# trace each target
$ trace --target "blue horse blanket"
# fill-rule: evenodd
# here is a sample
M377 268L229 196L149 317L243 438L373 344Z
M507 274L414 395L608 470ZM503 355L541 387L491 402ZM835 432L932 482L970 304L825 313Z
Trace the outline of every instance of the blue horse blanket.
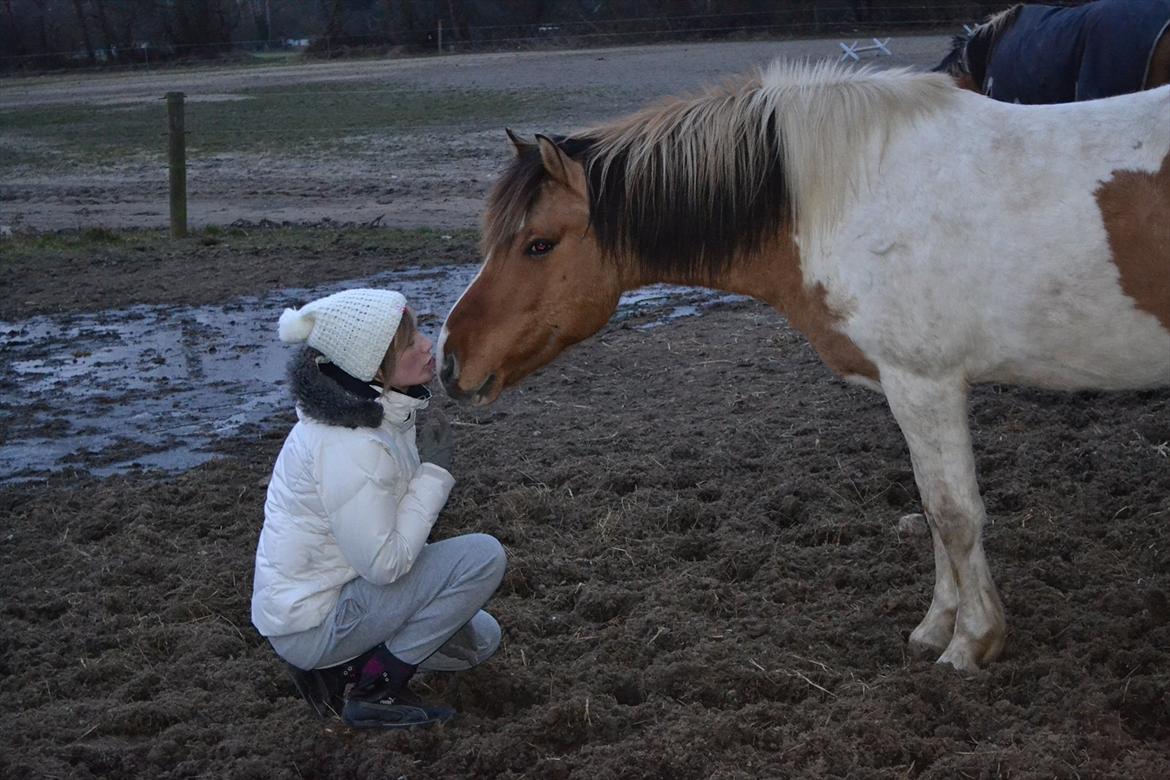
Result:
M1079 7L1022 5L1015 22L1001 32L990 54L984 86L987 94L996 100L1029 104L1041 104L1080 101L1139 91L1143 87L1154 46L1170 21L1170 0L1099 0Z

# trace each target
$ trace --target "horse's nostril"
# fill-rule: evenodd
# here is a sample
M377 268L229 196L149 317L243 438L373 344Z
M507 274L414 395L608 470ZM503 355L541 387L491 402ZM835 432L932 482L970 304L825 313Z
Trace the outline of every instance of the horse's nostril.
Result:
M446 386L450 386L451 381L456 374L456 361L454 355L447 353L444 357L440 373L441 382Z

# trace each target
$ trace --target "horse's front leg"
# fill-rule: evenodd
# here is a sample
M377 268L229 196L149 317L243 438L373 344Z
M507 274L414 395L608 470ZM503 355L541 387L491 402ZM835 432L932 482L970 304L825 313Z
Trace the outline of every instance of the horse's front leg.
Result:
M987 563L981 537L986 512L978 488L967 416L967 387L963 377L927 378L882 367L881 382L890 406L909 446L915 475L935 544L936 582L931 608L910 639L921 646L945 647L938 660L962 670L973 670L997 657L1003 646L1005 627L1003 608Z

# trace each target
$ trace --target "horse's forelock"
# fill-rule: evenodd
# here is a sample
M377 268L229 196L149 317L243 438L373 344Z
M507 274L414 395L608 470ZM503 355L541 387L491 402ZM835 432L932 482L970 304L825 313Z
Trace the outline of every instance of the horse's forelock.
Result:
M497 252L510 243L524 223L525 217L537 198L545 174L538 146L531 144L520 151L507 167L489 195L484 217L481 244L481 254L485 257Z
M481 254L486 257L507 247L524 225L527 215L540 195L542 184L548 179L537 144L527 144L511 161L489 195L484 216L481 243ZM591 142L587 137L548 136L571 157L579 160L587 155Z

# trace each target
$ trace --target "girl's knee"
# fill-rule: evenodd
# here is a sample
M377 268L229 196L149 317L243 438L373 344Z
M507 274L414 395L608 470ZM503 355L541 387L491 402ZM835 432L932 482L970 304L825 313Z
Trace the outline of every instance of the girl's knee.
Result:
M468 539L475 551L475 556L482 564L487 572L499 579L503 577L507 562L506 553L502 545L495 537L482 533L470 534Z

